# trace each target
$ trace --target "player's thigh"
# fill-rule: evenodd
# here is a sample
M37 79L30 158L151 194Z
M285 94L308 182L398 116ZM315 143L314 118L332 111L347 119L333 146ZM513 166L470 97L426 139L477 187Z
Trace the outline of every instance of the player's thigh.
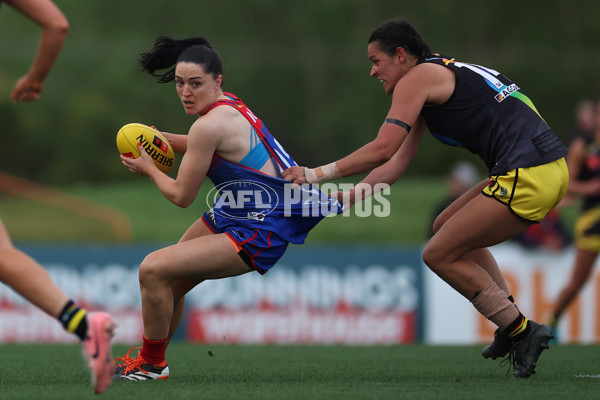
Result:
M199 219L192 224L186 231L179 241L180 242L186 241L192 239L203 236L211 235L214 234L206 225L200 217Z
M156 251L147 256L140 266L140 280L144 274L152 274L157 276L162 280L170 282L177 280L189 280L198 282L207 279L216 279L239 275L251 271L238 254L230 238L225 234L215 234L211 234L190 239Z
M427 244L425 250L425 255L437 261L444 260L454 261L470 251L475 249L488 247L498 244L515 236L530 226L531 222L518 217L504 204L492 198L479 194L451 216L434 235Z
M437 216L434 222L433 227L433 231L437 232L444 223L453 215L479 194L480 194L482 190L487 184L487 178L470 189L458 198L453 202L444 210Z
M174 298L178 299L182 297L205 279L199 278L185 278L187 279L172 280L171 285ZM179 243L203 236L213 235L214 234L206 225L202 220L202 218L200 218L191 225L180 239Z

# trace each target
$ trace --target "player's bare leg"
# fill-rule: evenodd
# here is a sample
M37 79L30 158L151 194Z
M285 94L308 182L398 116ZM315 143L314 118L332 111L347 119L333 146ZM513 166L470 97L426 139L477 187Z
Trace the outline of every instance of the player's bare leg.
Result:
M8 233L0 219L0 280L6 284L33 304L51 316L57 318L62 308L69 300L68 296L59 288L53 282L45 269L36 261L31 257L13 246L12 242Z
M506 292L506 296L516 305L515 301L495 259L487 248L481 248L472 250L465 254L465 258L470 260L484 269L502 290ZM465 193L442 212L435 220L433 228L434 233L438 231L443 225L447 221L458 211L470 201L481 194L482 189L487 185L489 180L485 179ZM495 359L499 357L504 357L509 351L512 345L509 337L499 328L494 333L494 340L482 350L483 357Z
M33 304L51 316L58 319L67 332L75 334L82 342L82 351L91 371L91 380L95 393L102 393L111 383L113 371L111 348L111 341L115 327L111 315L101 312L89 314L71 301L67 295L53 282L45 269L31 257L13 246L11 239L4 225L0 219L0 280L6 284Z
M240 275L251 271L237 253L229 237L224 234L211 234L180 241L178 244L161 249L148 255L140 265L140 285L142 296L142 311L144 322L144 331L143 346L135 359L129 356L133 348L124 357L118 357L117 375L121 378L133 380L166 379L170 375L165 357L166 348L169 342L169 334L173 334L180 322L183 311L183 297L193 286L205 279L217 279ZM203 231L196 226L195 234L189 233L192 237Z
M598 252L581 249L577 249L576 252L575 262L569 281L561 291L555 304L552 317L552 328L556 328L557 322L567 308L583 287L588 280L594 267L594 264L598 256Z
M478 248L473 248L465 253L464 257L470 260L486 271L491 278L497 283L499 287L507 293L507 296L510 296L510 290L505 280L500 271L495 259L486 247L480 247ZM436 234L446 223L449 220L467 204L479 196L481 196L481 191L487 184L487 178L466 192L456 200L439 215L434 222L433 230Z
M531 223L515 216L509 208L494 199L479 194L464 206L453 214L437 231L424 249L423 258L426 264L445 281L465 297L471 301L478 311L493 322L511 337L515 360L515 377L528 377L535 372L536 363L542 351L547 348L552 335L549 328L526 319L507 297L505 292L485 269L466 255L475 250L504 242L526 229Z
M154 252L147 256L140 266L140 284L142 296L142 305L144 321L144 333L147 338L156 339L167 337L171 320L173 308L173 293L170 283L176 280L185 279L199 280L224 278L240 275L251 271L236 252L229 237L224 234L216 234L189 240Z

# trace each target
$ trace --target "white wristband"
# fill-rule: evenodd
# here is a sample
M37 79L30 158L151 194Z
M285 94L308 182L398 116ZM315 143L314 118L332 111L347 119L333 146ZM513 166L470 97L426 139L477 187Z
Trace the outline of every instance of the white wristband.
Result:
M336 162L334 162L323 166L312 169L305 167L305 178L308 183L319 183L330 180L342 177L337 166Z

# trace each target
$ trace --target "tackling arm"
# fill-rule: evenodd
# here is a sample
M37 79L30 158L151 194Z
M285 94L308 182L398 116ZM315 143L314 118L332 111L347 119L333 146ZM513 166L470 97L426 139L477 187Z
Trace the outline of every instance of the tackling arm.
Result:
M386 163L375 169L353 188L350 191L350 205L362 200L367 197L373 195L383 188L375 185L379 183L384 183L390 186L401 177L411 162L423 137L425 130L425 124L423 119L420 117L411 132L395 154Z

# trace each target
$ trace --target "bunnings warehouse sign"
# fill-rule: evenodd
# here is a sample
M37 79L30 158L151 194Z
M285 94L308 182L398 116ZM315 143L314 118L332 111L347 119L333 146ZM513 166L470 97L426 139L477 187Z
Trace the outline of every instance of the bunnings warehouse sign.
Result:
M421 340L423 289L422 267L419 249L359 248L318 248L292 245L278 265L263 276L251 273L238 277L204 282L186 296L186 313L178 334L178 339L202 342L245 343L383 344L408 343ZM53 279L66 293L91 310L102 309L112 313L118 325L116 342L139 343L142 335L141 304L137 274L138 265L145 255L155 249L150 247L40 247L26 246L21 248L44 265ZM57 322L26 302L5 286L0 286L0 341L69 341L74 339L64 332Z
M464 344L485 343L491 340L495 326L478 314L469 302L422 264L420 248L398 249L372 247L358 248L291 246L279 264L263 276L253 272L239 277L204 282L187 294L185 318L174 340L220 343L396 344L418 341L434 344ZM118 325L116 343L140 344L143 331L137 267L145 255L159 247L45 247L21 246L24 250L42 263L56 283L69 295L90 310L106 310L113 314ZM541 323L547 321L553 303L570 276L574 255L572 248L562 252L529 251L511 243L491 248L520 308L530 318ZM22 299L6 286L0 284L0 342L75 342L74 337L65 333L56 321ZM588 282L561 322L557 333L561 342L580 343L600 343L600 269L595 267Z
M422 300L421 263L418 252L374 249L357 250L356 249L301 249L291 252L272 270L264 276L253 274L230 279L206 282L191 294L186 335L190 340L203 342L278 343L296 342L309 343L380 344L413 342L419 338L420 311Z

